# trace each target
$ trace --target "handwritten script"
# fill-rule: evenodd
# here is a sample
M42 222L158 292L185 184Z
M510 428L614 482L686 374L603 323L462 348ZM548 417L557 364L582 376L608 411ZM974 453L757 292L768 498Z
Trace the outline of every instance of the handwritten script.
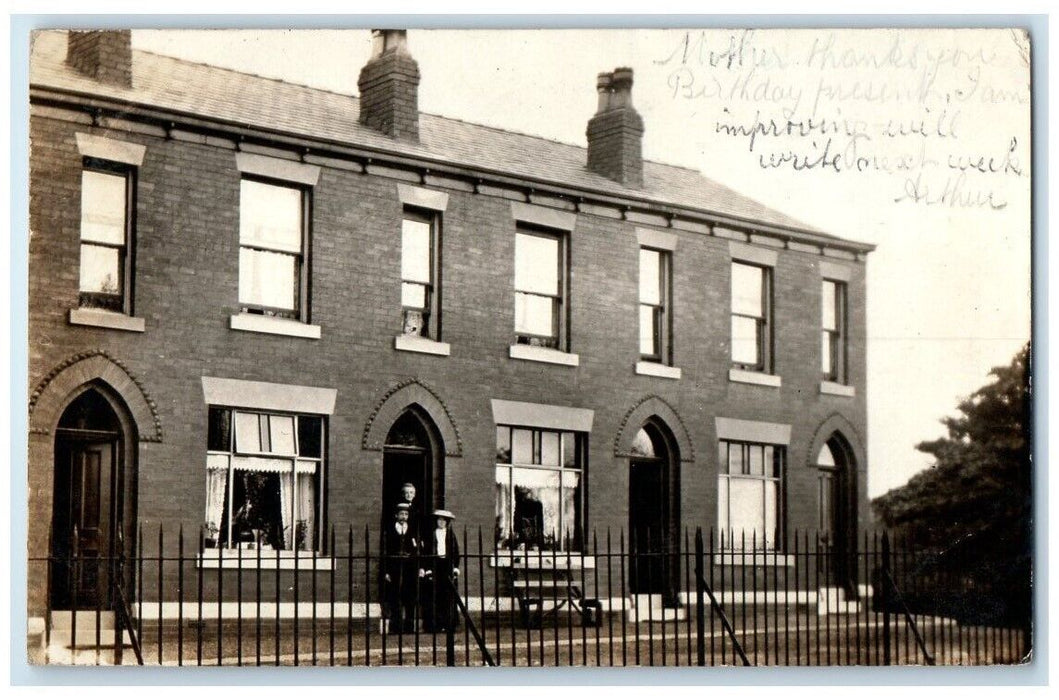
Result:
M1008 206L1012 187L1026 185L1018 179L1029 177L1029 39L1013 31L940 30L760 31L688 31L657 64L665 70L668 92L674 100L693 101L707 120L710 138L734 142L758 168L802 173L825 172L850 177L877 177L894 201L923 206L1000 210Z

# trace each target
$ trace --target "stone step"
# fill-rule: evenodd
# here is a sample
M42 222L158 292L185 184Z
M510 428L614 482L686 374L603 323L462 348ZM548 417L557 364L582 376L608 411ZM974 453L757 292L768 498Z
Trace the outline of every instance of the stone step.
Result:
M863 598L856 600L847 600L846 591L840 587L826 587L818 590L817 609L818 615L839 614L856 614L862 610Z
M73 628L73 622L75 618L74 612L69 610L57 610L51 612L51 629L56 630L69 630ZM75 615L80 637L80 628L90 628L94 630L97 622L97 612L93 610L78 610ZM115 615L113 611L98 611L99 628L113 630Z
M55 665L92 665L111 666L116 665L116 653L114 648L110 647L90 648L71 648L52 644L46 650L47 663ZM126 666L133 666L137 665L135 654L130 647L123 649L121 665Z
M662 594L634 594L631 598L632 605L626 609L626 621L644 623L659 623L686 620L687 612L685 605L667 605Z
M79 624L76 633L76 639L73 639L73 630L65 629L52 629L49 639L49 646L63 646L69 648L85 649L97 647L97 636L95 627L83 626ZM100 629L98 636L98 646L110 648L114 646L115 632L112 627L111 629ZM127 646L131 645L131 637L125 630L122 634L122 643Z

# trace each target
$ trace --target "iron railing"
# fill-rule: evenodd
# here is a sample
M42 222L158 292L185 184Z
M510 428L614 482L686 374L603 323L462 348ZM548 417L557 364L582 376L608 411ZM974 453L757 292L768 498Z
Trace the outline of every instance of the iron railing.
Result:
M114 556L84 555L75 536L65 556L31 560L31 573L46 568L50 603L43 642L48 662L86 664L132 663L121 649L130 645L138 663L170 665L463 665L467 666L966 665L1022 662L1030 652L1029 621L982 622L972 613L964 619L930 610L930 600L963 600L973 608L976 589L957 574L942 576L928 568L929 556L885 535L863 535L857 547L838 552L828 539L808 532L790 532L783 549L763 549L754 533L734 537L712 531L683 532L680 538L627 537L625 532L593 534L579 551L499 550L484 544L482 532L461 532L460 576L429 583L415 574L403 581L412 616L407 627L395 626L383 575L395 561L376 546L378 531L329 530L324 553L256 549L209 549L201 532L191 547L179 526L174 538L155 525L141 528L128 552L120 541ZM450 593L451 615L446 624L427 625L438 610L437 591ZM412 572L431 568L428 558L413 554L403 564ZM91 593L102 576L109 584L110 596ZM113 619L113 644L107 625Z

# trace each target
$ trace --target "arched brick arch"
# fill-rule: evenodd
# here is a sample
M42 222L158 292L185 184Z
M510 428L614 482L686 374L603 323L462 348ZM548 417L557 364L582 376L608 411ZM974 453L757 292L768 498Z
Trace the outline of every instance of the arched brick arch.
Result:
M387 391L371 413L365 426L362 441L362 449L381 452L387 434L396 419L411 405L417 405L431 417L443 440L446 457L462 457L462 445L459 433L444 403L430 387L416 379L408 379L393 386Z
M662 398L654 395L644 398L627 413L620 424L614 443L615 457L632 457L631 445L641 427L653 415L667 426L678 446L681 462L694 462L694 447L689 434L682 420L675 410Z
M31 433L47 435L52 433L69 401L79 389L92 382L102 382L121 398L133 420L138 440L145 442L162 442L162 429L156 403L148 396L139 380L131 374L121 362L101 350L94 350L73 355L58 365L41 380L30 395L29 408L29 428Z
M815 467L816 457L823 446L835 433L839 434L849 447L856 471L864 471L866 467L866 453L863 441L855 426L847 419L839 413L834 413L822 422L815 431L803 464L809 467Z

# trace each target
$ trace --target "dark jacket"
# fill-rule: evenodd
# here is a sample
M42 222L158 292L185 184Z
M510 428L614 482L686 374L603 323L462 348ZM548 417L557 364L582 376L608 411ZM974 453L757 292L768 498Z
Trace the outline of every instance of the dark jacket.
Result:
M453 570L459 566L460 554L458 539L451 527L446 531L445 546L446 552L444 557L440 557L437 552L436 531L432 529L427 535L423 544L424 559L424 568L433 570L436 577L439 572L446 576L450 576Z
M396 531L396 521L388 525L383 534L383 548L385 560L384 570L390 577L392 583L398 583L398 576L403 584L408 584L409 572L415 572L418 567L418 556L421 550L420 543L410 524L403 535Z

